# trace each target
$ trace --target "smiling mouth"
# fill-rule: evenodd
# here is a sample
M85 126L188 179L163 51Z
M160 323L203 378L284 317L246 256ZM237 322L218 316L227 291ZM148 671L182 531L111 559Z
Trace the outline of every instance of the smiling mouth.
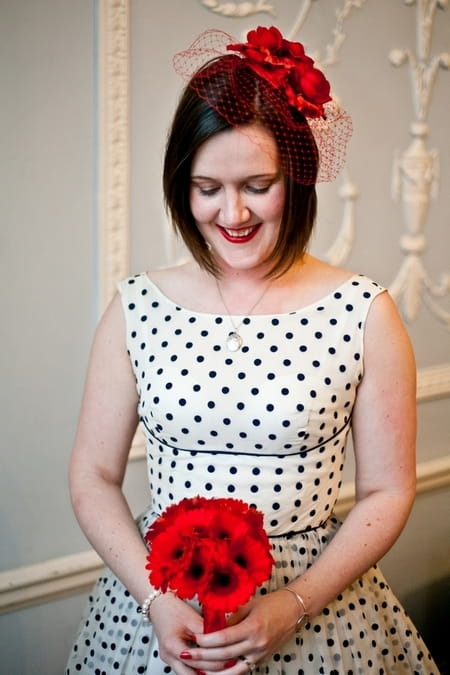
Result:
M219 226L225 239L234 243L244 243L252 239L255 234L259 230L260 224L254 226L238 229L227 229L221 226Z

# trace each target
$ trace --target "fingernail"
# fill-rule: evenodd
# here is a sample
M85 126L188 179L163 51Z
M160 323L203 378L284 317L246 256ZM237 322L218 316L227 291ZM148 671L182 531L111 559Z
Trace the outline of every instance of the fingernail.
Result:
M181 659L187 660L192 659L192 654L188 651L182 651L179 656L180 656Z
M236 660L232 659L228 661L224 664L225 669L226 668L230 668L234 666L237 662Z

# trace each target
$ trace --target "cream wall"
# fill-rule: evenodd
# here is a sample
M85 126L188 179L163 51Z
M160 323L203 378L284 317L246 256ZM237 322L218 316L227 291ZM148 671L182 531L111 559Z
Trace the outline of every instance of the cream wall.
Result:
M417 242L422 229L428 248L414 260L437 286L442 273L450 272L450 248L448 186L450 175L450 73L438 68L427 117L430 133L424 147L438 149L440 156L440 189L422 223L405 218L406 189L395 202L391 194L394 157L409 148L409 123L415 119L408 65L394 67L389 60L391 49L407 47L416 54L416 20L422 8L432 10L433 1L371 0L281 0L227 3L196 0L101 0L97 2L62 0L0 0L0 186L1 212L0 250L2 293L2 432L0 586L0 670L11 675L55 675L61 672L85 599L85 587L90 584L99 567L72 515L67 491L66 469L77 416L89 346L98 314L120 275L170 263L180 254L168 227L161 202L160 171L166 130L181 83L171 69L172 53L187 46L201 30L214 26L240 37L256 23L277 25L287 34L304 19L298 37L323 60L334 35L343 38L326 70L339 97L353 114L355 127L346 175L333 186L320 187L321 204L313 251L327 257L332 249L344 265L391 286L406 257L399 240L409 230ZM426 634L440 632L436 591L448 571L448 504L450 428L450 335L448 327L407 284L410 319L408 326L416 349L419 369L419 495L410 521L396 548L387 555L384 568L394 587ZM126 487L136 513L147 501L140 441L135 442ZM450 9L443 1L432 22L431 57L450 52ZM434 300L442 312L450 312L448 292ZM255 5L273 10L243 17L242 10ZM351 499L351 483L346 484L341 509L345 511ZM223 15L225 6L242 16ZM346 476L351 481L351 461Z

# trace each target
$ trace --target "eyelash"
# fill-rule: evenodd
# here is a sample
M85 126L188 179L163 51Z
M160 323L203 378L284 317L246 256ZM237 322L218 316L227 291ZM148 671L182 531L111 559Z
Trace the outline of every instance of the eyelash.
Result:
M253 194L259 195L260 194L264 194L268 192L271 186L271 185L266 186L259 188L248 185L247 190ZM217 193L220 188L219 187L211 188L202 188L199 186L197 186L199 191L202 196L213 196Z

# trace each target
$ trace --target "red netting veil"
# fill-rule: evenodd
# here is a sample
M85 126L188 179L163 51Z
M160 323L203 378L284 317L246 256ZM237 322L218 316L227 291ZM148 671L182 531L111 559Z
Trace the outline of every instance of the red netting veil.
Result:
M239 126L259 121L273 133L279 150L279 160L283 171L295 181L305 185L334 180L345 163L347 145L352 133L352 117L330 97L330 85L321 71L314 66L314 61L306 55L302 43L287 41L276 27L259 27L247 34L247 43L238 43L227 33L214 29L203 32L188 49L175 54L174 67L192 89L232 126Z

